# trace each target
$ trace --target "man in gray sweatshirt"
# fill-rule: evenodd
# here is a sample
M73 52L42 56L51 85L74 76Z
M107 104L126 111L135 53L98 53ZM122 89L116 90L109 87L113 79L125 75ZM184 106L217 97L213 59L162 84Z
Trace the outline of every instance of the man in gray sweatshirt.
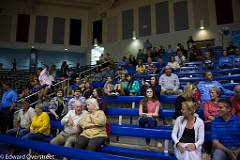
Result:
M179 89L180 84L178 76L176 74L172 73L172 69L171 67L167 65L164 70L166 72L160 76L159 81L159 85L161 85L161 94L167 95L171 95L178 94L181 92Z

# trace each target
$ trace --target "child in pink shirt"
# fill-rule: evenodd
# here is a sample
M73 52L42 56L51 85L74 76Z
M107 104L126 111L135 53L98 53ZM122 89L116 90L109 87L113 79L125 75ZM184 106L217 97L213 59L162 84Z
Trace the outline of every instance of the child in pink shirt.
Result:
M139 114L140 118L139 119L139 123L140 127L145 128L152 128L157 126L157 122L156 117L158 117L159 113L160 105L161 105L158 99L155 94L153 89L149 87L149 88L146 89L146 92L144 98L140 103L139 110ZM150 143L150 139L146 139L146 143L149 147Z

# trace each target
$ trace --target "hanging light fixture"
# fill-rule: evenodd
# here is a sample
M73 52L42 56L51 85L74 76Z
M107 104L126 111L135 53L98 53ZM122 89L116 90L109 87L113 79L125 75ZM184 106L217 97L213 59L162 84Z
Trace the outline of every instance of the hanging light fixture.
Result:
M135 40L136 40L136 32L134 30L132 33L132 39Z
M204 20L201 19L200 22L200 30L204 30L205 29L204 24Z
M98 42L97 38L94 38L94 47L97 47L98 46Z

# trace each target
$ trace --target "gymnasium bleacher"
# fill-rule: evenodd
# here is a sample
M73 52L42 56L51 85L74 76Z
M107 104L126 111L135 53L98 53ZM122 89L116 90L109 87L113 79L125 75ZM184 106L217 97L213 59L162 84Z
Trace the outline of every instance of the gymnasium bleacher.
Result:
M205 0L160 0L144 1L134 0L128 1L122 0L12 0L0 2L0 83L10 82L10 87L19 96L15 107L11 112L14 127L18 129L15 137L0 132L0 159L39 159L110 160L176 160L176 147L180 141L173 143L172 132L176 121L177 107L177 98L181 97L190 83L193 87L191 92L199 93L199 95L192 94L188 101L192 101L197 108L193 114L196 121L199 116L205 123L204 143L200 146L201 152L200 160L211 160L214 152L209 152L207 147L214 148L211 144L213 140L211 131L205 122L205 114L203 98L198 87L199 82L206 80L205 73L212 72L213 80L219 82L222 88L216 100L232 100L237 93L235 87L240 85L240 11L240 0L223 0L219 1ZM102 109L107 119L104 132L108 135L106 142L95 151L51 144L53 139L65 128L60 121L70 107L64 108L71 98L74 98L75 89L80 90L80 94L87 99L94 97L93 89L100 89L103 102L107 104L106 110ZM50 134L40 141L24 139L19 137L18 114L23 105L22 102L28 102L33 108L40 103L50 118ZM143 108L147 88L151 86L154 95L152 80L154 76L160 89L158 100L160 109L157 116L152 113L148 114L148 104ZM178 78L180 85L177 92L164 93L159 80L164 73L166 66L171 66L171 70ZM55 119L51 117L50 101L57 96L57 92L61 89L63 96L61 116ZM0 87L0 125L5 123L2 117L4 117L3 97L7 97L4 85ZM157 123L156 127L141 126L139 120L144 116L156 119ZM136 81L141 86L139 91L131 93L128 85ZM42 84L41 74L46 69L45 76L50 79L51 84ZM230 62L221 62L219 59L227 57ZM236 92L229 94L224 94L223 89ZM113 79L108 88L107 81L109 77ZM240 115L240 111L234 110L231 114ZM143 64L138 66L138 60L142 60ZM143 72L137 70L139 66L143 68ZM128 76L133 76L134 81L128 79ZM103 127L94 124L90 127ZM238 153L240 159L240 149L233 154ZM147 139L151 139L151 143L147 144ZM110 94L104 90L111 89ZM238 103L240 107L240 90ZM150 56L152 63L147 62ZM122 82L127 84L124 89ZM224 51L229 55L224 57ZM122 74L127 78L122 80ZM5 109L10 110L9 104ZM150 98L150 101L154 100L154 96ZM185 160L199 160L189 158ZM232 143L231 139L225 141ZM191 149L184 147L186 151ZM174 81L174 85L179 82Z
M146 138L159 139L164 140L164 145L169 142L165 140L171 140L171 133L172 127L167 124L163 124L155 128L140 128L136 123L132 123L134 118L138 117L138 104L141 99L143 99L143 96L105 96L104 98L111 107L107 110L106 115L110 117L110 121L114 116L118 119L117 123L110 123L111 129L110 127L111 136L117 137L117 143L121 143L121 137ZM110 145L108 144L100 149L100 152L116 155L122 155L120 156L113 157L103 154L96 154L92 157L88 157L88 152L81 151L81 152L75 149L65 149L64 147L54 146L40 142L32 142L25 143L24 140L16 139L7 136L1 135L0 137L1 141L11 144L18 145L22 147L31 148L42 153L48 153L53 154L57 156L62 156L72 158L78 158L83 156L87 159L97 156L108 158L121 159L123 158L121 156L128 156L136 158L169 159L175 159L171 149L168 148L163 151L151 151L143 149L120 147L122 146ZM231 69L213 70L213 74L221 74L221 76L215 76L216 80L222 80L229 81L223 84L228 88L231 89L238 83L230 82L231 81L240 82L239 70L238 68ZM178 96L175 95L171 95L167 96L161 96L160 101L164 106L160 109L159 116L162 120L166 118L173 119L175 110L165 104L173 104ZM199 76L198 77L192 76L194 77L186 77L180 78L181 85L185 82L191 82L203 80L203 77ZM196 74L201 75L205 72L203 71L180 71L176 73L180 76L187 76ZM59 121L51 121L51 127L61 130L63 129ZM150 74L140 75L148 80L152 75ZM203 118L203 110L200 109L196 112ZM206 133L206 142L210 140L209 133ZM131 103L131 107L124 108L119 106L129 106L123 104L128 104ZM97 85L94 81L93 86L102 87L102 85ZM223 95L221 98L229 98L231 97ZM122 117L126 117L129 119L129 123L125 123L128 121ZM44 142L50 142L51 137ZM53 152L57 150L63 152ZM47 150L43 149L47 147Z

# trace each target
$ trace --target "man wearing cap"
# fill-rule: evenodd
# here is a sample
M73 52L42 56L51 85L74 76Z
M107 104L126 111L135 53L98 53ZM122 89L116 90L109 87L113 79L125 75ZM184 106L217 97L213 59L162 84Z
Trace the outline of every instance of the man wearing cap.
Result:
M222 99L223 100L219 100L217 108L217 110L219 117L215 118L212 122L211 129L211 136L215 150L213 154L213 160L239 160L240 158L240 118L235 115L232 114L232 107L230 102L231 101Z
M63 143L65 147L73 147L74 142L75 143L77 136L78 135L80 134L81 130L79 126L78 125L87 112L88 111L84 110L84 106L80 101L76 101L74 105L74 110L70 110L63 118L62 117L61 124L64 125L64 130L57 135L56 137L51 140L50 144L63 145Z
M17 94L12 88L12 84L7 80L3 80L2 83L3 89L6 91L4 91L2 99L0 105L0 131L1 133L5 133L7 129L8 128L12 128L13 126L13 115L14 109L16 105L17 99Z
M7 131L6 134L13 136L21 137L29 132L30 124L31 126L32 119L35 113L34 109L32 107L31 108L28 100L22 100L21 103L22 109L19 110L17 118L17 128L14 128Z

